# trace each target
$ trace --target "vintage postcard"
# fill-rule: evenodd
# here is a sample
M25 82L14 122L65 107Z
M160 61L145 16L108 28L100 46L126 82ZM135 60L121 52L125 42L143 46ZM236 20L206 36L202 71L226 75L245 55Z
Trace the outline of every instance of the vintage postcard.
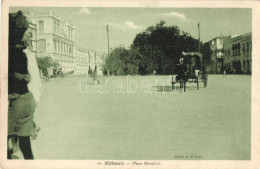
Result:
M0 123L1 135L0 168L26 168L30 169L45 168L112 168L170 168L260 169L260 155L259 76L260 61L258 48L260 43L260 3L256 1L183 1L79 1L56 0L58 1L2 0L2 31L0 91L1 106Z

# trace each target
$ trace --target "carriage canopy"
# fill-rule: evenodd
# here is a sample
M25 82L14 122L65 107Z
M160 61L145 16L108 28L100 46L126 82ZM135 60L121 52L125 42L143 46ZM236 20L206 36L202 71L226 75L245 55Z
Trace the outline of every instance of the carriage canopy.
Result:
M194 68L194 66L198 69L201 69L202 65L202 54L198 52L186 52L188 53L183 52L184 63L190 65L193 63L196 65L193 65Z
M199 57L202 62L202 54L198 52L188 52L183 55L185 55L198 56L199 56Z

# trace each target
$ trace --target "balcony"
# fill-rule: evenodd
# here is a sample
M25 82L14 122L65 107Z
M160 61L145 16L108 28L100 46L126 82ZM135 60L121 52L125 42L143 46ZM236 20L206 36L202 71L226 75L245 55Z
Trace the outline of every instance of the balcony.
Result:
M223 53L221 52L217 52L217 57L218 59L223 58Z

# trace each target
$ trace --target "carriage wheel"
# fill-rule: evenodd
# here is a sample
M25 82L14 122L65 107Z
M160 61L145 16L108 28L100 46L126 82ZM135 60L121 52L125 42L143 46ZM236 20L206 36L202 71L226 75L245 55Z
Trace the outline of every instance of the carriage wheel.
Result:
M171 81L172 86L172 90L174 90L174 86L175 82L173 79L173 76L172 78L172 83Z
M184 81L180 80L180 91L183 86L183 82Z
M197 79L197 90L199 90L199 77L197 77L196 81Z
M208 76L206 75L205 74L203 80L204 88L207 87Z
M186 92L186 81L183 81L183 84L184 92Z
M186 81L182 79L180 81L180 91L183 87L184 93L186 90Z

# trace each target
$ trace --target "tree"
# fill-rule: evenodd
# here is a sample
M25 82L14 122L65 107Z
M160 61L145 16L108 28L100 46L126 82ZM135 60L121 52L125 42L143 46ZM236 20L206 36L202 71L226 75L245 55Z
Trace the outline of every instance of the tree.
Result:
M153 70L160 74L169 74L174 73L174 67L178 62L182 52L185 51L185 52L198 51L198 46L199 40L195 39L185 32L180 30L178 26L165 26L165 21L161 21L154 26L148 27L145 31L137 34L130 49L134 49L140 52L140 58L136 58L138 62L139 72L141 74L147 74L152 73Z
M207 66L210 65L211 59L211 57L212 51L211 51L209 42L207 42L203 44L201 50L202 55L203 59L203 65Z
M37 62L39 70L43 71L41 72L45 72L50 68L56 68L60 67L60 64L52 59L51 57L37 57L36 60L37 58Z
M203 44L198 40L194 38L188 33L180 30L178 26L165 26L165 21L161 21L153 26L148 27L145 31L138 33L134 39L130 49L125 49L124 47L120 47L113 49L106 59L102 69L106 70L110 70L111 73L124 75L131 74L135 74L137 73L142 75L151 74L155 69L158 74L170 74L174 73L176 65L179 63L179 59L183 52L194 52L199 50L199 42L201 47L201 52L203 56L203 64L207 66L210 62L210 57L211 53L209 44L207 43Z
M121 46L122 47L118 47L112 50L105 60L105 62L102 66L104 71L105 70L109 70L112 74L117 75L128 75L137 74L138 68L135 62L135 58L134 58L136 55L135 51L128 50Z

